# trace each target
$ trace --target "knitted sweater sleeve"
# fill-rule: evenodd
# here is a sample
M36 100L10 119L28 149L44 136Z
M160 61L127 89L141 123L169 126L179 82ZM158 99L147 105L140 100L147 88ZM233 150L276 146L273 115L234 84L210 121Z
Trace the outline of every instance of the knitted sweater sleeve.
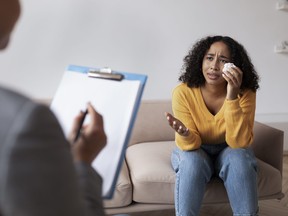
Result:
M252 144L253 140L253 131L255 112L256 102L255 104L256 98L256 93L249 90L244 92L243 95L234 100L225 100L226 106L224 115L226 126L226 131L225 138L228 145L232 148L242 148L247 147Z

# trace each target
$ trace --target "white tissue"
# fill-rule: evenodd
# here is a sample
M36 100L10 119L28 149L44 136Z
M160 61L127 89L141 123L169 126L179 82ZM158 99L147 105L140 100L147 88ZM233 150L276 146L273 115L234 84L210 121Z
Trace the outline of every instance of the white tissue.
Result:
M237 67L232 63L225 63L223 68L223 72L227 72L229 68Z

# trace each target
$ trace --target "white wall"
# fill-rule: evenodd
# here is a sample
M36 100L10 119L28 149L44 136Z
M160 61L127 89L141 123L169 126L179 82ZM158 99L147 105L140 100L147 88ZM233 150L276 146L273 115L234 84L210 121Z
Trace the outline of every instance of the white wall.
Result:
M274 114L282 116L281 120L288 122L288 102L287 98L288 88L288 55L273 53L273 47L284 40L288 40L288 11L279 11L275 9L277 1L270 0L179 0L62 0L22 0L22 16L13 36L13 42L7 51L0 54L0 82L35 98L52 98L56 90L65 68L69 64L100 67L108 66L116 70L148 74L149 78L144 95L144 99L166 99L170 98L172 88L176 85L183 58L192 44L199 38L212 34L230 35L245 46L251 57L261 77L261 88L258 94L257 103L257 118L264 119L268 122L274 122Z

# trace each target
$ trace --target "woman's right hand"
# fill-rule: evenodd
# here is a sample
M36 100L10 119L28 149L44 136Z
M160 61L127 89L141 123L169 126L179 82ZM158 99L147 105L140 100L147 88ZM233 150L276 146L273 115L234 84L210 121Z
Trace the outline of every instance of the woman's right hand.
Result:
M190 132L189 131L189 130L181 121L176 118L171 114L167 112L165 112L165 115L169 124L179 135L184 136L188 136Z

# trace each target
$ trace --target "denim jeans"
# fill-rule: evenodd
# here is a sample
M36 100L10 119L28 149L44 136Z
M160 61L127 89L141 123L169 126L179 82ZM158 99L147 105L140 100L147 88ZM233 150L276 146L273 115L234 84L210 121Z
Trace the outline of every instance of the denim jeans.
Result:
M257 164L255 156L250 148L244 148L232 149L225 143L214 145L202 144L201 148L193 151L183 151L177 148L173 150L171 158L172 166L176 173L175 192L175 208L177 216L195 216L199 215L200 208L205 193L206 185L214 175L218 176L222 179L226 189L231 207L233 211L233 216L257 216L258 209L257 182Z

